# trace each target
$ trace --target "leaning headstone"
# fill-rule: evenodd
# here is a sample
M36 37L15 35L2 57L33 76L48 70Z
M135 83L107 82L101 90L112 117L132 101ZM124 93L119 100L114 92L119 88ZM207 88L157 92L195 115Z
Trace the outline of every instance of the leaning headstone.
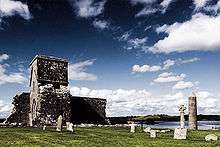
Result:
M185 105L180 105L179 112L180 110L180 128L176 128L174 132L174 139L186 139L187 133L187 128L186 130L185 126L184 111L187 109L183 106Z
M144 132L148 133L148 131L149 133L151 129L152 128L148 127L144 129Z
M43 128L43 130L46 130L46 125L44 125Z
M156 138L157 134L156 136L157 131L155 130L150 130L150 137L152 138Z
M130 123L130 131L131 133L135 133L135 130L136 124L132 123L131 125Z
M217 141L218 139L218 137L214 134L210 134L206 136L205 139L207 141Z
M62 118L61 114L58 118L57 122L57 126L56 131L61 131L62 129Z

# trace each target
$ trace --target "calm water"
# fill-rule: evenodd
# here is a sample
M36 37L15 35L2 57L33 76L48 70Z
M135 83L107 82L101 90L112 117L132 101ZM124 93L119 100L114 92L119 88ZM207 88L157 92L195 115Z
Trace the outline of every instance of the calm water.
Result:
M160 121L158 122L156 123L158 124L150 125L145 125L145 127L150 126L148 127L155 128L171 128L169 129L178 128L180 126L179 122L170 122ZM214 127L220 127L220 121L198 121L198 128L203 130L212 129ZM188 127L188 122L186 122L186 127Z

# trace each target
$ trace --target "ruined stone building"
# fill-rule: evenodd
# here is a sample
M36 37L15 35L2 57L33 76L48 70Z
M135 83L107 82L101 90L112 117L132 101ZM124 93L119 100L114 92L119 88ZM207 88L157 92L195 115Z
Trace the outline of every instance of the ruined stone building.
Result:
M7 118L6 123L15 123L23 125L28 125L32 126L35 125L52 124L51 125L55 124L59 115L62 115L64 122L81 123L88 123L103 124L107 122L105 115L106 99L94 98L76 97L71 95L68 86L68 62L63 59L53 57L41 56L36 56L33 60L30 65L31 72L30 83L30 93L24 93L15 96L13 102L14 106L12 114Z

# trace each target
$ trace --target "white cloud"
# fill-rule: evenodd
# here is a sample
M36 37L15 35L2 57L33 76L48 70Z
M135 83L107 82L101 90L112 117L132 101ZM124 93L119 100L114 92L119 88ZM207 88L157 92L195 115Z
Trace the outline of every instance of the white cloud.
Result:
M8 83L17 83L21 84L27 81L27 80L23 73L19 72L12 73L8 73L8 71L6 69L7 66L9 66L8 64L2 65L4 64L0 64L0 85L2 85ZM0 56L0 62L4 60L6 60L10 57L6 54L4 54Z
M204 10L209 11L214 11L216 14L220 8L220 1L218 1L216 5L211 5L204 7Z
M163 8L162 13L165 13L171 2L175 1L173 0L163 0L160 4Z
M6 54L2 54L1 56L0 54L0 62L1 62L8 59L10 57Z
M138 65L134 65L132 68L132 72L142 72L140 73L149 72L155 72L161 70L161 67L160 66L156 66L142 65L143 66Z
M93 65L93 64L95 60L87 60L82 62L71 64L69 64L68 69L69 67L68 72L69 72L68 75L70 80L84 80L89 81L98 79L97 78L97 76L93 74L89 73L86 72L87 67Z
M134 16L137 17L144 16L156 13L158 10L159 9L153 8L149 8L151 7L147 8L147 7L143 9Z
M0 0L0 19L4 17L15 16L13 15L18 15L27 20L31 18L31 15L28 8L28 5L23 3L19 1L9 0Z
M175 23L171 25L165 25L157 29L158 32L163 32L167 34L168 36L154 44L154 46L149 48L149 50L155 53L159 52L160 53L182 52L195 50L210 51L219 50L220 48L220 16L215 17L211 16L204 15L204 14L199 13L194 15L193 15L191 20L181 23Z
M2 100L0 100L0 118L4 118L8 117L8 116L10 113L12 109L12 105L7 103Z
M159 65L155 65L151 66L147 64L140 66L142 65L133 65L132 70L132 72L136 73L137 72L141 73L150 72L155 72L163 70L167 70L171 67L175 65L179 65L184 64L195 62L200 60L199 58L195 57L194 58L186 59L181 59L181 58L177 60L168 59L164 61L162 65L161 66Z
M211 0L193 0L193 2L196 8L194 9L198 9L204 7L207 3L207 2Z
M195 85L191 82L180 81L176 83L173 87L173 89L184 89L191 88Z
M107 101L106 112L107 116L123 116L140 115L159 114L163 114L178 115L178 108L180 104L185 104L187 107L188 99L189 95L185 93L181 92L173 93L171 94L155 95L150 92L146 90L142 90L130 89L131 90L119 89L114 90L108 89L92 89L85 87L71 87L70 90L72 95L77 96L81 96L95 98L105 98ZM212 95L208 92L202 91L197 95L198 99L198 103L199 113L212 114L219 114L220 108L219 101L217 95ZM210 110L211 112L207 111Z
M200 60L200 58L195 57L190 59L184 59L186 60L180 59L179 62L180 60L180 64L185 64L195 62Z
M125 32L122 36L117 39L120 41L127 41L129 38L130 37L130 33L129 32Z
M146 37L142 38L136 38L128 40L128 43L130 48L129 49L143 48L145 46L148 39L149 38Z
M94 22L93 20L93 25L95 28L103 30L108 28L109 27L109 23L107 21L95 20Z
M77 9L76 10L77 16L86 18L90 17L94 17L100 15L104 10L104 6L106 2L106 0L104 0L100 2L96 2L93 0L74 0L73 6Z
M154 96L149 92L146 90L137 90L133 89L129 90L121 89L112 90L108 89L97 89L95 90L84 87L81 88L77 87L71 87L70 90L72 95L77 96L82 96L94 98L103 98L107 99L107 105L106 112L107 116L124 116L139 115L160 114L166 114L164 113L173 114L178 114L178 101L184 97L182 93L177 93L172 95L168 95ZM169 104L169 107L166 106Z
M187 76L184 74L176 75L172 73L169 73L165 72L161 74L155 79L154 78L154 82L159 83L164 83L175 82L185 80L183 79Z
M175 61L170 59L167 60L163 62L164 66L163 69L169 69L171 66L175 65Z

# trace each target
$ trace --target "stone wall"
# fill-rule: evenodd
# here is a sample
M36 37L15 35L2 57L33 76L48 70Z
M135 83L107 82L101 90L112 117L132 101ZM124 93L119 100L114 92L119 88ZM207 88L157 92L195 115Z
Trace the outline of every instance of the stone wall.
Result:
M107 124L108 122L107 117L106 119L106 114L105 110L106 106L106 99L93 98L81 97L72 96L71 99L71 122L73 122L75 124L85 123L94 124Z

